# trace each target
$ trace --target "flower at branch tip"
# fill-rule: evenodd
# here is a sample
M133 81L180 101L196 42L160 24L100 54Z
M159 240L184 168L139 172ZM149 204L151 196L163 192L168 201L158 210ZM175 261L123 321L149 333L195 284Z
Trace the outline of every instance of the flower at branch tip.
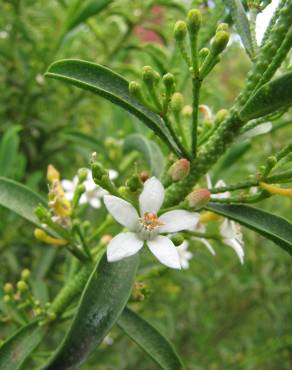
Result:
M92 178L91 172L88 169L87 179L83 183L85 187L85 192L81 195L79 203L82 204L88 204L94 208L101 208L101 203L100 199L108 192L95 184ZM73 181L62 179L61 183L64 189L66 197L70 202L73 198L76 187L78 184L78 176L74 176ZM109 176L111 180L115 179L118 175L115 170L109 170Z
M144 183L144 187L139 199L140 217L135 208L128 202L116 196L108 195L104 195L104 202L107 209L116 221L127 228L131 232L123 232L114 237L107 246L107 257L109 262L114 262L135 254L142 248L145 241L150 250L161 263L171 268L180 269L181 265L178 251L168 236L159 235L166 233L173 233L189 229L194 226L198 219L194 213L183 210L176 210L170 211L158 217L157 213L161 207L164 199L164 187L156 177L152 177Z
M189 261L192 259L193 255L188 249L189 245L189 243L188 241L184 241L182 244L177 247L177 249L179 256L181 267L183 269L188 269L189 267Z

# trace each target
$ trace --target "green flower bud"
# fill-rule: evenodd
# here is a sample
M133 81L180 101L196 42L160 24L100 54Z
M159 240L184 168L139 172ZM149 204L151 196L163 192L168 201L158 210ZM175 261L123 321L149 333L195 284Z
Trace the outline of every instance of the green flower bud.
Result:
M140 83L135 81L131 81L129 84L129 90L130 94L136 97L140 96L141 93L142 95L142 90L141 85Z
M172 241L175 246L177 246L181 245L184 241L184 237L183 235L178 233L178 234L173 235L171 238Z
M190 118L192 116L192 112L193 110L191 106L189 105L187 105L183 107L182 111L182 115L186 118Z
M12 294L14 290L13 286L12 284L8 282L7 284L6 282L3 288L4 293L10 295L8 294Z
M174 163L172 165L169 169L168 172L169 175L173 181L179 181L183 179L189 175L190 169L190 163L187 159L183 158L178 160Z
M88 174L88 170L86 168L82 168L78 170L78 179L80 183L83 183L87 178Z
M101 180L101 179L103 176L108 174L108 172L104 168L101 163L97 162L93 162L91 165L92 172L92 176L94 180Z
M162 79L163 82L166 90L169 96L170 95L173 93L175 85L175 82L173 74L169 73L168 73L164 75Z
M172 110L176 113L180 113L183 107L184 102L184 98L182 94L177 92L178 93L174 93L171 99L171 106Z
M225 31L220 31L216 33L214 38L211 44L211 52L215 55L217 55L221 53L226 47L228 43L229 39L229 33L228 33Z
M140 189L142 188L142 183L139 176L135 174L136 175L130 176L132 177L128 179L126 183L127 187L129 188L131 192L135 192Z
M199 57L201 64L204 61L209 54L210 52L208 48L202 48L199 52Z
M29 281L27 280L29 279L31 275L31 271L28 269L24 269L21 273L21 279L25 281Z
M10 302L11 302L12 299L10 295L4 295L3 300L5 304L6 302L6 304Z
M185 39L187 32L187 26L185 22L183 21L178 21L175 23L174 30L174 37L177 42L182 41Z
M190 208L199 209L206 205L210 200L210 196L211 194L208 189L200 188L202 189L197 189L190 193L186 198L187 203Z
M45 223L49 220L51 219L50 213L49 210L42 205L36 206L35 213L41 223Z
M202 21L202 16L199 10L197 9L193 9L189 11L187 15L187 27L189 32L191 36L195 36L198 32L200 28Z
M270 168L274 167L275 166L277 162L277 158L274 156L269 156L267 159L267 163Z
M224 109L222 109L218 111L215 116L215 124L218 124L222 122L228 115L228 110Z
M29 289L29 288L26 282L22 280L21 280L17 282L17 289L20 293L24 293L28 291Z
M224 31L228 32L229 30L229 25L226 23L221 23L217 26L216 33L220 31Z
M160 78L160 76L156 71L155 72L151 66L144 66L142 70L142 78L145 83L146 84L152 87L153 85L157 83Z

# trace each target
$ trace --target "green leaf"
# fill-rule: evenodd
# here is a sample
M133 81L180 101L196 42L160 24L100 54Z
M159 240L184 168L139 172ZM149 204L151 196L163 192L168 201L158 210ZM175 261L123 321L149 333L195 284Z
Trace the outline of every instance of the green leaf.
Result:
M245 48L247 53L252 59L255 55L251 34L249 23L243 6L240 0L223 0L226 7L229 8L233 22L234 22L238 33Z
M17 159L19 143L19 136L18 134L21 129L21 126L13 126L7 130L4 134L0 143L0 176L10 176L14 174L15 168L14 166Z
M232 204L228 205L210 203L205 208L237 222L253 230L271 240L285 250L292 256L292 224L287 220L283 218L259 209L245 205L236 205Z
M184 367L180 359L172 346L166 338L156 329L152 325L135 313L129 309L125 308L117 323L120 328L136 343L164 370L182 370Z
M39 227L40 225L38 220L34 213L35 208L41 203L45 205L46 203L40 196L25 186L19 183L9 179L0 176L0 206L7 208L22 217L31 222Z
M127 137L124 142L124 151L127 152L134 150L136 150L142 153L151 171L155 176L160 177L164 169L164 158L158 145L154 142L145 138L145 137L139 134L132 134Z
M78 368L97 347L115 323L123 310L129 298L138 266L139 256L137 254L114 263L108 263L105 255L94 270L84 290L75 316L72 325L63 342L54 357L45 368L47 370L57 370L74 369Z
M21 366L28 357L39 344L42 340L46 332L47 328L44 326L39 326L37 322L33 322L23 327L5 342L4 342L0 348L0 370L15 370L20 369Z
M240 119L246 121L264 116L277 110L284 107L287 107L292 104L292 72L290 72L270 82L263 85L248 101L242 109L239 114Z
M65 32L71 31L75 28L81 24L85 22L91 17L96 15L106 8L113 0L90 0L92 1L76 0L71 6L68 11L67 19L65 23Z
M142 105L133 97L129 94L128 87L128 81L121 76L106 67L96 64L79 60L61 60L52 64L45 75L48 77L58 79L81 88L95 93L120 106L129 112L134 115L151 129L176 153L181 156L183 155L175 142L174 142L168 129L159 115L151 111Z

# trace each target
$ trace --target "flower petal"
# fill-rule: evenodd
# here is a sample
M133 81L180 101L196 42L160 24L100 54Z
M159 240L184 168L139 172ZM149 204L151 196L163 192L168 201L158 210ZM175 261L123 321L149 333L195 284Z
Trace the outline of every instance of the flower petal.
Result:
M116 221L130 230L135 230L137 226L138 220L138 214L135 208L128 202L122 199L115 196L109 195L104 195L104 202L107 209Z
M194 240L197 240L204 244L211 254L214 256L216 255L216 253L212 246L208 240L204 238L196 238L198 237L194 238Z
M72 181L64 179L65 180L61 180L61 184L65 192L73 192L75 188L76 184Z
M96 208L100 208L101 206L101 202L99 198L89 198L88 200L88 204L89 203L91 207Z
M118 172L112 169L109 169L109 178L112 180L116 179L118 176Z
M184 230L193 229L195 228L199 220L199 214L194 212L191 212L183 210L173 210L175 211L170 211L164 214L158 219L165 224L159 228L159 233L170 232L176 232Z
M244 262L244 251L242 246L239 242L239 241L234 238L232 239L225 239L223 240L224 244L228 245L229 246L235 251L238 256L241 263L242 265Z
M130 256L136 254L143 246L143 241L138 238L136 234L129 232L125 233L121 233L114 237L109 243L107 247L107 258L109 262L114 262Z
M171 268L180 269L181 269L180 260L178 252L176 248L170 239L164 236L160 236L158 235L152 240L147 241L148 246L150 250L161 263Z
M141 216L143 216L145 212L157 213L161 206L163 202L164 198L164 188L160 181L155 177L151 177L151 178L147 180L144 184L144 188L139 198L139 200Z

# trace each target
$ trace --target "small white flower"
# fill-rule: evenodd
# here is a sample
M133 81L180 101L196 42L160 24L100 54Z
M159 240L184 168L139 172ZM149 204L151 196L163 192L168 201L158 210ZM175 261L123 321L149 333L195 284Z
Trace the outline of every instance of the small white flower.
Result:
M192 259L193 255L188 249L189 245L189 243L188 241L184 241L182 244L177 247L178 255L179 253L180 264L182 269L188 269L189 267L189 261Z
M0 39L4 39L8 38L9 35L7 31L3 30L5 31L0 31Z
M189 229L197 220L193 213L183 210L174 210L166 213L158 218L157 213L161 207L164 199L164 187L157 178L153 177L144 182L144 188L139 198L140 218L137 211L131 204L124 200L115 196L109 195L104 195L104 202L106 207L115 220L130 230L130 232L123 232L114 237L107 246L107 257L109 262L114 262L137 253L143 246L145 241L150 250L161 263L171 268L181 269L179 254L177 249L168 237L160 235L162 233L172 233Z
M237 254L242 265L244 261L244 251L243 247L244 245L240 225L235 222L225 218L220 228L220 233L223 239L223 243L231 247ZM230 196L230 192L227 192L215 194L214 193L213 198L225 198ZM223 180L219 180L214 187L222 187L227 186ZM208 183L210 183L210 179L207 178Z
M92 178L91 172L88 170L87 178L83 183L85 187L85 192L81 195L79 203L82 204L88 204L94 208L101 208L101 203L100 199L109 192L95 184ZM73 198L75 189L78 183L78 178L79 177L75 176L72 181L68 180L62 180L61 183L65 192L66 197L70 202ZM117 172L113 170L109 170L109 175L110 179L114 179L118 176Z

